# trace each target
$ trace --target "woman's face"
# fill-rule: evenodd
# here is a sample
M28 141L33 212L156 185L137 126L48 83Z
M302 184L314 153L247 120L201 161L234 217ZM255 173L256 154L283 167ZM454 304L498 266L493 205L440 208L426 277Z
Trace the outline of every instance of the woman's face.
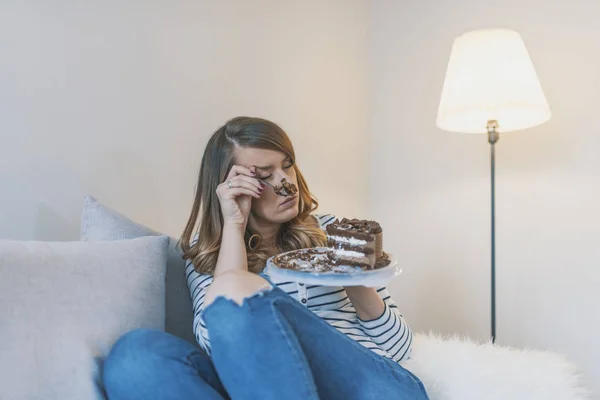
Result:
M295 170L291 161L286 155L280 152L271 150L252 148L239 148L235 149L234 163L249 168L256 167L256 178L263 180L269 184L275 186L280 185L283 178L297 186L297 178ZM284 223L296 217L299 212L299 192L290 196L285 196L277 195L271 186L267 185L259 199L253 197L251 211L254 217L273 223Z

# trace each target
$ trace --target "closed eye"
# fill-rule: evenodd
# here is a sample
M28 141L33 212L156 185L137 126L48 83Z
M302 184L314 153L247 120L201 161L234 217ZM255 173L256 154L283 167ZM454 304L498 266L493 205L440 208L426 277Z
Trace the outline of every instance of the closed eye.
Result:
M258 177L258 179L264 180L268 180L272 178L273 176L271 173L270 175L263 177ZM287 170L291 168L295 164L291 163L290 165L286 166L283 167L284 170Z

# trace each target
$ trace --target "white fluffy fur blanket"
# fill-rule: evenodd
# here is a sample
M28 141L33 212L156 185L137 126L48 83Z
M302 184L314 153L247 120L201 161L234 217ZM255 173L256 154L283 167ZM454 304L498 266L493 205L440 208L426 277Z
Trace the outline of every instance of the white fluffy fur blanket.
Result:
M416 334L414 338L412 357L401 364L420 378L428 391L431 400L582 400L591 398L588 392L583 387L575 367L559 354L528 349L522 350L485 343L476 343L466 338L438 336L431 334Z

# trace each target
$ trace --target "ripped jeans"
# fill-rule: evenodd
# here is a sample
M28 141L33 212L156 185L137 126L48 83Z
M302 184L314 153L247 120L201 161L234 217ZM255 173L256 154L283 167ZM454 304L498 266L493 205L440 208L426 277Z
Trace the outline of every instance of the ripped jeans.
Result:
M220 400L224 399L259 400L310 400L319 399L364 400L405 399L415 400L428 399L423 385L417 377L394 361L375 354L337 330L278 288L256 294L244 300L242 306L224 297L219 297L204 311L204 317L211 339L211 358L192 345L168 333L150 330L135 330L124 335L115 344L104 364L103 381L109 400L166 399Z

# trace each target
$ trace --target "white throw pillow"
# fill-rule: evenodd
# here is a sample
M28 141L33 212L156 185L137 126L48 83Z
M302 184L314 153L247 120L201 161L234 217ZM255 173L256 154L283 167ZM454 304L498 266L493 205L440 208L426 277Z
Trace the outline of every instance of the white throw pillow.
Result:
M185 264L176 238L171 237L169 246L166 279L166 317L165 330L197 346L193 333L193 308L185 276ZM98 202L94 197L86 196L84 200L81 225L81 240L88 241L129 239L146 236L154 236L163 234L133 221L122 214Z
M128 331L139 328L164 329L165 313L165 271L169 238L162 236L107 242L40 242L0 241L0 399L43 399L47 400L84 399L103 399L104 395L100 383L101 362L117 338Z

